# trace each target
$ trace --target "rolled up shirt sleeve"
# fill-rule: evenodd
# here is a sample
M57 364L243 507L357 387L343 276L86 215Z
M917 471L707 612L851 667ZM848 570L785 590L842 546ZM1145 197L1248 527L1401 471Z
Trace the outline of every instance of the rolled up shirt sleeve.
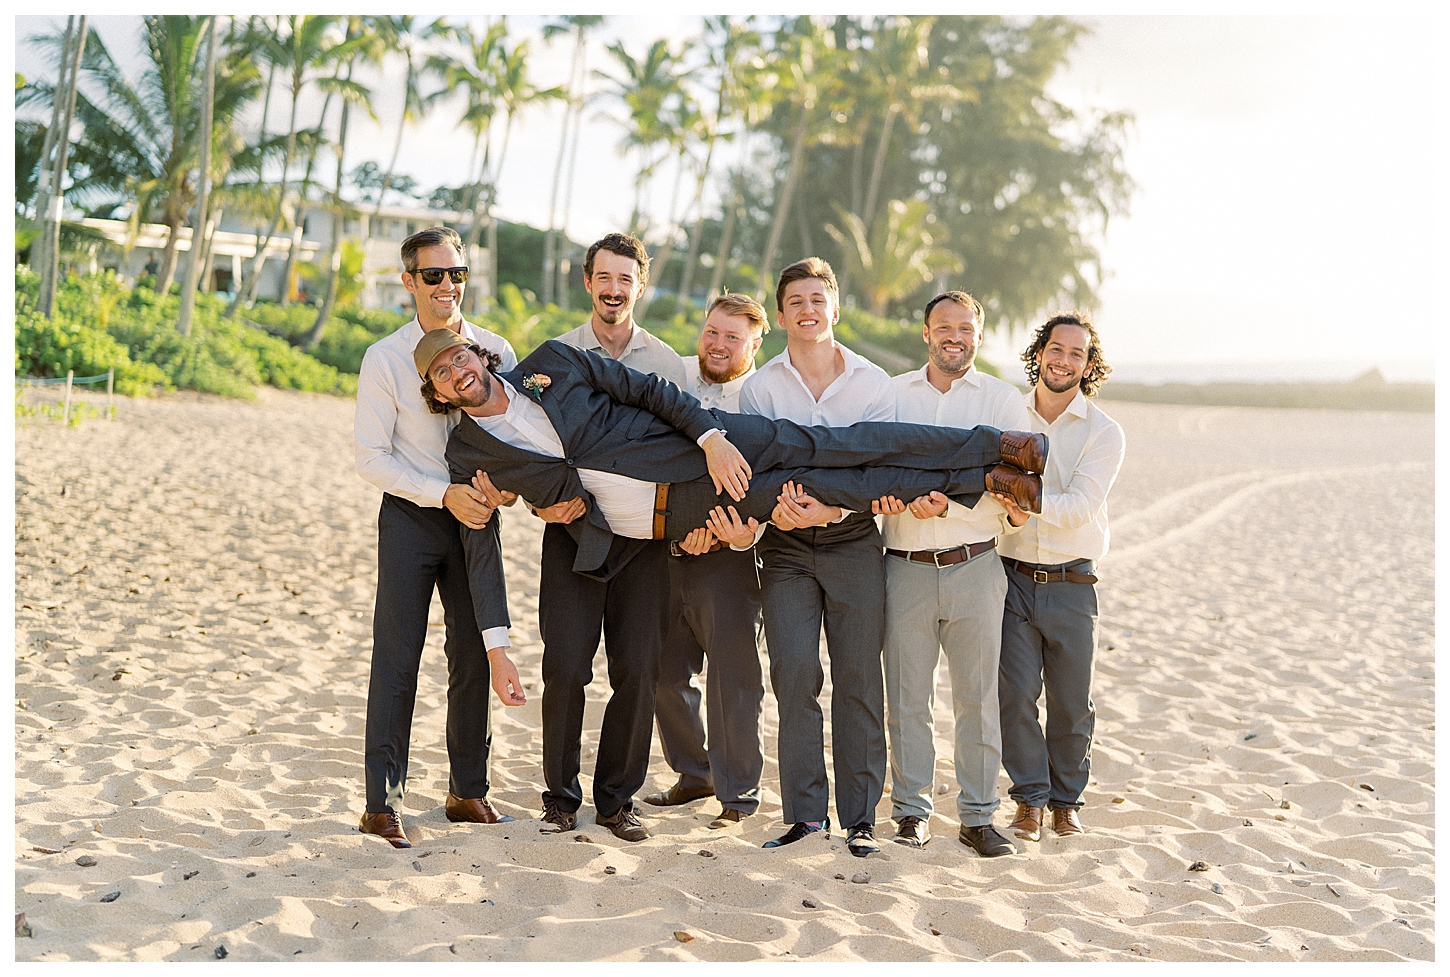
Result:
M423 507L440 508L444 494L450 483L443 468L434 473L425 473L406 463L394 453L395 431L399 418L398 396L421 397L418 391L397 391L392 373L378 363L371 349L364 357L359 376L354 425L356 470L363 479L382 491L407 500Z

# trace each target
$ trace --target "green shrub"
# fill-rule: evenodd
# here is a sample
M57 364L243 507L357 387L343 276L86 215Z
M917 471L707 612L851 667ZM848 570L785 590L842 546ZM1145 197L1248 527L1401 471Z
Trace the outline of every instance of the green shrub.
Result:
M128 395L147 393L155 386L171 386L168 376L152 362L135 362L126 347L106 332L89 325L60 318L48 319L33 310L16 316L16 375L39 377L64 377L69 370L81 377L97 376L115 369L115 390Z

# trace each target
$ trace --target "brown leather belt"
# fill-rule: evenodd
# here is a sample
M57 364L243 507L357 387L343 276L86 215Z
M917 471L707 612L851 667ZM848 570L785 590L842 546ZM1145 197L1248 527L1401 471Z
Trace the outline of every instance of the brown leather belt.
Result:
M665 538L665 528L669 487L668 483L658 483L656 487L653 523L653 532L652 539L661 540Z
M1098 583L1098 578L1094 575L1074 572L1066 569L1054 570L1044 570L1022 561L1013 560L1009 558L1004 561L1011 564L1017 571L1032 578L1037 583L1066 582L1093 584Z
M686 557L691 555L681 548L680 541L674 540L670 540L668 546L669 552L672 557ZM711 544L705 553L715 553L725 548L725 544L717 540Z
M886 554L905 559L909 561L935 565L938 569L965 562L996 547L997 540L994 538L990 540L961 546L950 549L938 551L906 551L886 548Z

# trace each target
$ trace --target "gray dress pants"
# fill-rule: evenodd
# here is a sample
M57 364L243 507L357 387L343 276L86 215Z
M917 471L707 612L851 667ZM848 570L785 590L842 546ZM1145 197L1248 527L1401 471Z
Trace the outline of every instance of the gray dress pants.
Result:
M1098 605L1095 584L1061 581L1038 583L1012 566L1015 561L1004 561L1008 587L1003 619L999 674L999 697L1002 729L1003 765L1012 782L1010 797L1033 807L1080 808L1089 777L1091 741L1096 721L1090 692L1097 633ZM1085 574L1094 574L1092 561L1075 561L1062 565L1035 567L1049 571L1066 569ZM1046 732L1038 720L1037 700L1046 688Z
M818 698L825 682L818 652L823 620L832 679L832 745L839 826L874 825L876 807L882 795L886 763L881 655L884 629L885 577L880 535L870 514L859 512L838 525L785 532L770 528L757 546L762 558L763 614L772 685L779 706L778 760L784 822L793 823L826 819L829 803L822 710Z
M762 604L752 552L724 550L699 556L672 556L669 561L670 589L670 624L660 658L660 673L655 706L662 750L670 767L679 774L679 785L688 788L712 788L723 807L751 814L758 808L762 766L761 719L764 693L758 639ZM704 701L708 730L701 716L702 693L694 682L709 661Z

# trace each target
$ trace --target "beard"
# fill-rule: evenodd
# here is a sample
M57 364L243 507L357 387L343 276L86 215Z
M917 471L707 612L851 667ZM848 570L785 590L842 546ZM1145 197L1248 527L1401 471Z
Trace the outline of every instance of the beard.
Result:
M487 403L493 392L493 383L488 371L484 370L477 377L478 381L465 392L458 392L456 383L453 397L447 399L449 403L460 408L479 407Z
M1040 374L1040 378L1046 387L1053 393L1062 393L1078 385L1082 378L1080 374L1066 378L1058 379L1044 369Z
M965 372L973 363L976 351L976 346L966 347L961 354L949 353L943 350L941 346L934 345L929 348L929 357L933 365L944 374L956 374Z
M601 295L600 300L594 302L594 313L605 324L612 325L631 315L633 303L629 301L629 297L626 295L621 297L625 300L617 307L604 306ZM616 296L608 296L612 299Z
M734 380L745 374L749 367L749 363L740 364L738 368L733 365L729 368L730 372L726 373L717 372L709 364L705 355L698 355L700 374L708 383L719 385Z

